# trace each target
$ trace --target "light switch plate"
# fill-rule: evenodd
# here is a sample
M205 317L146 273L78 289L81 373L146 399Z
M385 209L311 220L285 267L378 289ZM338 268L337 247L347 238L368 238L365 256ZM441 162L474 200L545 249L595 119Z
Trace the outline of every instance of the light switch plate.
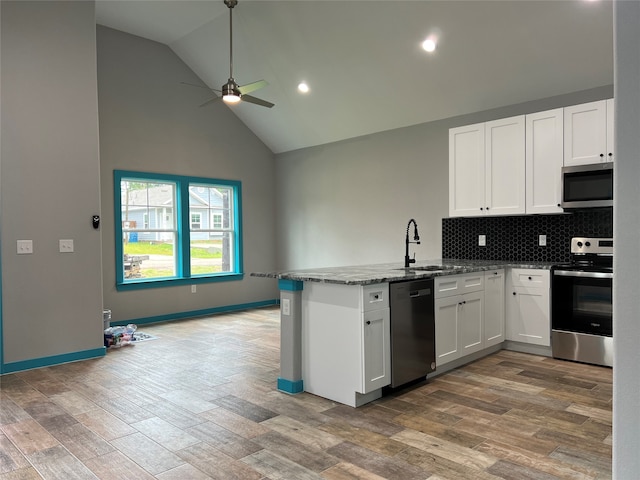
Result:
M33 252L33 241L31 240L17 240L17 254L21 255L22 254L32 254Z
M59 242L59 252L62 253L73 253L74 251L74 241L71 239L60 239Z
M481 246L486 246L486 235L482 235L482 234L478 236L478 245Z

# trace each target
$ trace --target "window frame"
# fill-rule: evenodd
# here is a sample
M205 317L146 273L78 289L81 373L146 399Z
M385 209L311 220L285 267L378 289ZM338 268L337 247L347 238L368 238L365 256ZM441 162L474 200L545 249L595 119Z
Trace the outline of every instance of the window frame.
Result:
M134 171L114 170L115 258L116 287L118 291L186 285L205 283L242 280L244 276L243 270L242 239L241 181ZM176 187L174 212L176 225L176 275L171 277L125 279L124 274L122 207L121 182L128 179L140 181L174 183ZM232 271L192 275L191 270L190 236L191 224L189 197L189 187L193 184L214 187L218 186L232 189L231 197L233 214Z

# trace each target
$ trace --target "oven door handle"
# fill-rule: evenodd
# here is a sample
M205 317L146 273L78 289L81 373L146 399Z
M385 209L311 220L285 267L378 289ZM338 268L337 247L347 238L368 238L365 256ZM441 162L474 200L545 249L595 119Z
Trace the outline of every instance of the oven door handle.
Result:
M555 270L553 274L557 276L578 277L589 278L608 279L612 279L614 274L607 272L595 272L577 271L559 270Z

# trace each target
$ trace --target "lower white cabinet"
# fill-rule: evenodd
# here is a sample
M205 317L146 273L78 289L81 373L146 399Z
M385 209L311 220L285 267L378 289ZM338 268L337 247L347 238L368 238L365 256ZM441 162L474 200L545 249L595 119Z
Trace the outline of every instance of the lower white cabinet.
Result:
M381 388L391 383L390 334L390 318L388 292L388 284L357 285L332 284L317 282L305 282L302 294L302 372L305 391L351 406L358 406L381 396Z
M484 328L484 347L488 347L502 343L505 339L505 274L503 269L485 272L485 288L484 293L485 297Z
M460 275L435 277L435 305L436 365L440 366L449 362L478 351L484 348L484 272Z
M506 301L506 329L507 340L543 346L550 346L551 331L550 318L550 274L549 270L514 269L510 271L507 282Z

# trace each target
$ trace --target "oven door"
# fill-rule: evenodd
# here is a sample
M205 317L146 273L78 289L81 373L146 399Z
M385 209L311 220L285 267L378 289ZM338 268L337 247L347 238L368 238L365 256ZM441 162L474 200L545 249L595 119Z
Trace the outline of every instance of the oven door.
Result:
M609 271L590 271L566 269L559 268L553 271L552 282L552 330L581 333L612 337L612 286L613 274Z

